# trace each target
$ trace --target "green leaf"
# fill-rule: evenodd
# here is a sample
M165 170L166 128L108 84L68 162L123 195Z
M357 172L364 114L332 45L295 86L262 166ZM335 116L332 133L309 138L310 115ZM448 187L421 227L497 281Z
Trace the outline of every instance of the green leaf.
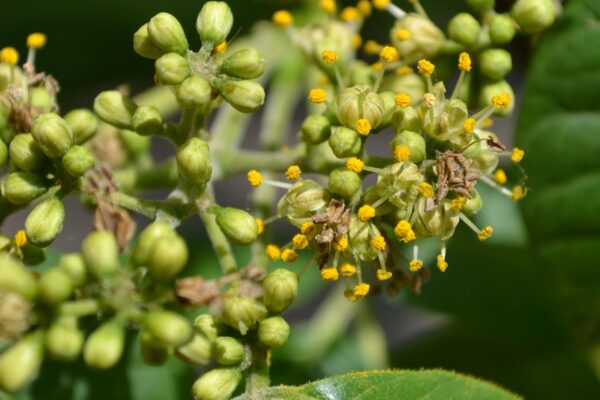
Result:
M518 399L519 397L493 384L460 374L441 370L431 370L411 371L405 370L393 371L384 371L359 372L328 378L297 387L275 387L265 389L251 395L247 394L240 396L235 400L248 400L252 398L298 400L320 399L335 400L396 400L427 399L431 400L442 399L480 400L491 399L497 400L510 399Z

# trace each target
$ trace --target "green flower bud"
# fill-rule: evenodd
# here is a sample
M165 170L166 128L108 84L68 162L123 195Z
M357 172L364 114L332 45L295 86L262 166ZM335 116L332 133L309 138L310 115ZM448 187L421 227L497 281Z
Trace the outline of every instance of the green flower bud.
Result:
M148 261L148 272L151 279L162 282L167 281L172 279L182 271L187 263L189 254L185 240L176 234L171 236L159 238L155 243L150 253Z
M151 141L149 137L142 136L136 132L127 129L119 130L119 136L124 145L131 155L135 157L143 154L147 152L151 145Z
M232 80L218 80L215 84L221 96L234 108L238 111L244 113L251 113L257 111L264 104L265 93L263 87L257 82L245 80L240 81Z
M26 133L16 135L10 143L9 150L12 164L23 171L39 171L47 164L48 159L31 134Z
M362 181L360 175L345 168L337 168L339 169L332 170L329 175L328 186L328 190L333 193L341 196L349 200L362 186Z
M34 375L38 370L42 361L44 348L43 346L44 334L40 330L29 334L0 355L0 388L7 391L12 392L17 390L24 386Z
M94 136L98 127L98 119L89 109L77 109L67 113L64 117L65 122L68 124L72 131L75 144L83 144Z
M418 215L413 226L415 233L420 237L428 237L435 236L441 241L447 241L454 233L454 231L459 221L459 217L457 213L452 210L449 202L445 201L428 211L425 210L425 201L420 201L417 206L417 211Z
M115 238L111 232L107 231L94 231L87 236L82 243L81 252L83 259L87 267L95 276L100 278L114 276L120 268L119 253L119 249Z
M357 60L353 64L349 72L350 86L361 84L373 85L376 80L376 72L371 66L367 64L363 61Z
M481 31L481 25L473 16L467 13L460 13L451 19L448 26L448 32L450 39L469 48L471 48L477 44Z
M171 85L176 85L180 83L191 74L190 66L187 60L182 56L176 53L167 53L156 60L155 65L156 75L160 84Z
M204 4L197 18L196 24L196 28L201 40L203 44L208 44L211 48L225 41L232 27L234 17L227 3L219 1L209 1Z
M142 324L143 330L153 338L157 344L167 347L178 347L186 343L191 339L193 332L191 325L186 318L174 312L163 310L149 312L143 317Z
M376 128L381 122L385 108L384 100L376 93L372 91L370 87L364 84L360 84L352 87L344 89L337 95L337 116L339 121L348 128L355 129L359 119L367 119L373 128Z
M296 297L298 290L298 278L296 274L284 268L278 268L266 276L262 284L264 291L263 301L265 305L271 312L280 313L287 309Z
M376 259L378 255L378 250L375 250L370 243L373 237L380 235L380 232L376 226L367 222L361 222L357 216L351 215L348 232L348 236L350 247L355 255L360 259L370 261Z
M51 325L47 332L45 340L46 350L51 357L60 361L73 361L79 356L82 351L84 343L84 334L79 330L76 318L66 316L59 319Z
M54 97L49 93L47 89L41 86L37 86L30 89L29 96L30 100L29 101L32 110L32 114L34 117L42 114L51 112L55 104Z
M329 139L329 144L334 154L339 158L344 158L357 155L360 151L362 146L362 141L360 136L356 130L341 126L337 126L331 128L331 135Z
M331 134L331 125L329 119L323 115L313 114L307 116L301 127L301 140L311 144L318 144L323 142L329 138Z
M35 266L42 263L46 259L45 250L33 244L28 242L21 248L22 260L25 265L31 266Z
M485 175L490 175L497 168L499 160L497 152L490 149L485 141L487 138L491 138L497 141L498 140L497 136L493 133L488 131L477 131L477 135L481 141L480 143L481 149L478 155L473 161L472 167L478 170Z
M178 149L176 155L176 160L179 173L187 182L197 188L203 187L210 180L212 173L212 168L210 158L210 152L208 143L198 138L192 137Z
M516 33L516 29L514 21L507 15L502 14L498 14L493 16L489 18L489 32L490 38L493 44L498 45L503 45L508 43L512 41Z
M242 79L254 79L259 77L264 73L265 67L265 62L264 58L259 51L253 48L247 48L236 51L225 59L219 67L219 71L230 76Z
M127 129L131 127L131 119L137 107L131 100L119 92L117 91L103 91L95 99L93 108L96 114L104 121L116 127Z
M131 125L134 131L144 136L160 134L163 130L163 121L159 110L153 106L139 106L132 116Z
M3 291L15 293L20 295L27 300L33 300L37 293L37 285L35 280L26 268L17 260L6 253L0 253L0 290Z
M184 80L177 88L175 94L178 101L182 108L189 109L198 107L203 109L208 107L212 100L212 88L208 82L203 78L196 75L192 75Z
M27 85L27 79L24 74L21 68L15 65L11 65L3 63L0 63L0 92L5 91L9 84L14 84L16 87L25 89Z
M263 320L259 323L258 330L258 337L261 343L270 348L274 348L281 347L288 339L290 332L290 327L286 321L280 316L274 316Z
M195 330L205 336L208 340L213 341L216 339L218 333L215 321L212 315L206 314L199 314L194 321L193 325Z
M479 56L479 62L481 71L484 76L493 80L496 81L503 79L512 69L512 58L510 53L503 49L489 49L482 52Z
M477 190L473 190L471 193L471 198L467 198L461 210L461 212L467 216L467 217L471 217L479 212L483 206L483 202L481 196Z
M216 222L225 235L235 243L242 245L248 245L255 241L258 235L258 227L254 217L244 210L230 207L225 208L214 205L212 209L216 217Z
M75 287L81 286L87 279L87 272L85 264L81 254L77 253L70 253L62 256L59 260L58 265L63 271L67 273Z
M164 364L168 359L170 355L171 351L166 347L155 343L154 338L149 334L142 332L139 337L140 350L141 355L145 363L149 365L155 366L159 366Z
M141 233L132 253L131 260L134 265L139 266L144 266L148 265L148 261L151 253L156 243L163 238L169 238L176 235L176 234L172 227L167 223L163 221L155 221L146 227Z
M508 93L511 100L510 104L507 108L503 109L498 109L494 111L494 116L502 117L506 117L510 115L514 109L515 97L514 92L510 84L507 81L503 80L493 83L489 83L485 84L481 87L479 101L481 107L485 107L491 104L491 101L494 96L503 93Z
M413 99L421 99L426 91L426 83L420 76L414 73L411 73L403 75L390 74L386 75L382 81L381 90L389 91L393 93L404 93ZM404 110L411 108L411 107L401 109Z
M192 394L195 400L226 400L230 398L242 378L241 372L236 368L228 368L222 367L220 368L216 368L205 373L196 380L192 387Z
M378 128L379 131L384 129L390 126L392 122L393 113L396 108L395 99L395 94L390 91L386 91L378 93L382 99L384 103L384 110L383 117Z
M243 335L244 335L257 324L259 320L263 319L267 314L267 310L264 305L255 300L250 298L234 297L225 297L223 303L222 318L224 323L238 330Z
M188 49L188 43L183 28L177 19L169 13L161 12L150 19L148 26L148 31L149 37L158 47L166 52L173 52L181 55L185 55Z
M531 34L539 32L551 26L556 18L557 10L553 0L518 0L513 6L511 10L511 15L522 30L526 33Z
M295 183L281 199L278 204L278 215L285 216L292 218L297 218L304 217L321 209L326 206L329 200L329 195L323 187L314 181L306 179Z
M54 305L62 302L68 299L73 294L73 284L68 274L60 268L56 267L44 272L39 282L39 296L47 305Z
M8 150L5 143L0 139L0 167L1 169L4 165L7 159L8 154Z
M111 368L118 363L122 356L124 348L125 334L125 328L122 322L116 319L112 319L102 324L91 333L86 342L84 347L83 356L85 362L90 368L99 369L107 369Z
M67 151L62 160L63 166L69 175L73 177L78 177L83 176L86 172L94 167L95 161L91 152L88 148L81 146L73 146Z
M406 146L410 151L408 161L417 164L421 163L425 159L426 155L426 144L424 139L422 135L408 130L405 130L398 133L394 138L390 144L391 149L393 154L398 146Z
M408 59L433 58L440 50L445 40L444 33L428 18L419 14L411 13L405 17L397 20L390 33L391 41L401 54ZM399 31L402 32L408 31L409 35L407 39L401 35L399 35Z
M393 164L384 168L384 172L379 175L375 188L380 197L388 198L389 202L398 208L403 209L416 202L419 195L419 186L424 178L417 165L408 161Z
M17 205L23 205L30 202L46 193L50 185L48 181L41 176L30 172L14 172L5 177L2 183L2 195L10 202Z
M177 349L176 354L177 357L190 364L196 366L201 366L209 364L211 360L212 349L212 345L211 341L201 334L194 334L190 341Z
M439 141L445 141L451 139L455 136L459 135L464 129L463 124L469 115L467 106L462 100L455 99L447 101L441 101L432 108L426 109L423 118L423 128L429 135L433 139ZM439 95L437 98L440 99Z
M475 10L481 13L484 13L493 9L494 9L495 5L495 0L467 0L467 3Z
M61 117L54 113L48 113L39 116L32 125L32 134L42 151L50 158L57 158L62 157L73 144L73 135L69 126Z
M133 40L133 46L136 53L143 57L151 59L156 59L165 53L157 44L153 42L149 35L148 29L148 25L147 23L142 26L134 33Z
M399 108L394 111L392 118L392 123L396 132L399 133L406 130L415 132L419 132L422 127L421 118L418 111L412 107L408 107L404 108Z
M243 360L245 353L244 346L239 340L232 337L222 336L224 337L219 337L215 340L212 353L213 357L219 364L228 365L239 364Z
M55 197L51 197L39 204L30 212L25 221L25 230L28 241L39 247L46 247L51 244L61 231L63 226L65 214L64 206L60 199Z

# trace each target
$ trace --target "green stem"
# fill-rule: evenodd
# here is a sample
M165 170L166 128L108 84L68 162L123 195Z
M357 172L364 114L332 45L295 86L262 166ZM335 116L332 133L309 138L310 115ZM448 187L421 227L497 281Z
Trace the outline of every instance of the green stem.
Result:
M100 311L101 307L99 301L94 299L84 299L86 300L81 300L66 302L60 305L59 310L60 315L66 315L78 317L81 317L94 314Z
M217 255L221 267L224 274L228 274L237 271L237 264L232 251L231 246L227 238L221 230L216 221L216 217L212 213L202 212L200 216L207 231L208 236L212 244L214 250Z
M251 353L251 364L246 383L246 392L252 400L258 400L261 398L258 392L261 389L269 387L270 383L269 370L269 350L260 344L253 344L249 346Z
M161 208L161 203L157 201L153 201L140 199L121 192L116 192L111 195L111 200L120 206L131 211L144 215L151 219L155 219L157 213Z
M172 188L178 183L178 174L176 164L174 159L170 159L158 165L154 165L147 167L131 167L114 172L114 177L120 188L127 190L139 190L163 188Z
M255 169L259 170L263 169L275 172L282 172L286 170L288 166L297 162L302 156L305 149L303 145L299 145L287 151L275 153L264 151L253 151L247 150L241 151L231 148L227 149L223 148L212 148L215 158L220 166L219 175L215 175L213 170L213 179L221 179L226 176L246 172L251 169Z

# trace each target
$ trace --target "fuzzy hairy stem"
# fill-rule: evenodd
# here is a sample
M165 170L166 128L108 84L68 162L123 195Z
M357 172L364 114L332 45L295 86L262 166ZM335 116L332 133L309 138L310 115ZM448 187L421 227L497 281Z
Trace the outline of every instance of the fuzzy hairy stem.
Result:
M237 265L230 243L216 222L216 218L212 213L202 212L200 215L206 229L209 238L212 244L214 250L218 258L221 267L224 274L228 274L237 271Z
M251 364L246 383L246 392L252 400L258 400L261 398L259 393L257 393L260 389L265 388L270 386L269 367L270 367L269 358L270 360L269 354L270 350L259 344L254 343L249 346L251 354Z

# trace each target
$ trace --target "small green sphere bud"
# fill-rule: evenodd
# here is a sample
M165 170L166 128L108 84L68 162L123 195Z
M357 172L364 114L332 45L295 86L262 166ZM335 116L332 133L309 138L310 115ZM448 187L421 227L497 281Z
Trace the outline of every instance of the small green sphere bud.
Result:
M515 101L515 97L514 92L510 84L507 81L503 80L498 82L485 84L481 87L479 101L481 107L486 107L492 103L492 98L498 94L507 93L510 98L510 103L507 108L501 109L496 109L493 115L501 117L505 117L509 116L512 112L514 108Z
M391 42L405 58L417 60L423 58L431 59L437 55L445 41L444 33L428 18L419 14L411 13L405 17L397 20L390 33Z
M421 118L418 111L412 107L407 107L403 108L399 108L394 111L392 123L396 132L399 133L406 130L415 132L419 132L421 130L422 126Z
M72 130L75 145L76 144L83 144L94 136L98 127L98 119L89 109L77 109L71 111L64 116L66 122Z
M223 365L228 365L239 364L243 360L245 352L244 347L240 341L232 337L222 336L224 337L219 337L215 340L213 348L213 358L219 363Z
M125 129L119 130L119 136L122 142L131 155L135 157L143 154L148 151L151 145L151 138L143 136L133 131Z
M267 310L264 305L255 300L250 298L234 297L228 297L224 299L223 305L222 318L224 323L238 330L243 335L244 335L257 324L259 320L263 319L267 314Z
M236 51L225 59L219 67L219 71L230 76L242 79L254 79L259 77L264 73L265 67L265 62L264 58L259 51L253 48L247 48Z
M171 85L177 85L187 78L191 72L189 62L183 57L176 53L167 53L156 60L155 65L156 75L160 84Z
M0 389L12 392L21 388L32 378L39 368L43 358L44 346L43 347L44 335L40 330L29 334L0 355Z
M85 264L81 254L77 253L70 253L62 256L59 260L58 264L61 269L68 274L72 282L75 287L81 286L87 279L87 272Z
M202 334L194 334L192 339L187 343L177 349L176 354L177 357L190 364L196 366L201 366L209 364L211 360L212 348L212 342Z
M395 102L395 94L389 91L384 91L379 93L379 94L382 99L384 103L384 110L383 117L379 126L378 129L379 130L385 129L391 125L393 116L393 111L397 108Z
M155 43L151 39L149 35L148 29L148 25L147 23L142 26L134 33L133 38L133 46L136 53L143 57L151 59L156 59L163 55L165 51L164 51Z
M449 202L444 202L439 204L431 210L426 210L425 202L419 202L416 209L418 215L413 226L415 233L420 237L430 237L435 236L441 241L446 241L452 236L459 221L459 216L452 210Z
M461 210L467 217L471 217L476 214L480 211L483 205L483 201L478 191L474 189L471 193L471 198L466 199L466 201Z
M188 43L183 28L177 19L169 13L161 12L150 19L148 26L148 33L151 40L154 43L161 49L167 52L173 52L181 55L185 55L188 49Z
M216 222L225 235L236 244L243 245L248 245L255 241L258 235L258 227L255 218L247 212L243 210L231 207L224 208L215 205L212 209L216 217Z
M518 0L513 6L511 10L511 15L522 30L526 33L531 34L540 32L552 25L557 15L557 10L553 0Z
M146 364L154 366L159 366L164 364L168 359L171 353L169 348L163 346L155 343L154 338L150 335L146 333L141 333L139 338L140 348L140 352L143 359Z
M390 144L392 152L395 156L398 150L398 146L405 146L408 150L408 160L416 164L417 164L424 160L426 155L426 151L425 140L422 135L415 132L407 131L403 131L395 135ZM396 161L408 161L405 159L396 157ZM399 151L401 156L405 156L406 152Z
M60 268L56 267L44 272L39 282L39 296L46 304L51 305L58 304L68 299L73 294L73 284L68 274Z
M177 88L175 95L181 107L187 109L196 108L198 107L203 109L209 106L212 100L212 88L208 82L203 78L196 75L192 75L184 80Z
M141 233L133 251L131 258L132 263L137 266L144 266L148 265L148 261L151 253L156 243L163 238L169 238L176 235L174 230L169 224L163 221L156 221L147 226Z
M44 168L48 160L46 156L30 133L23 133L15 136L11 142L9 148L11 163L21 170L30 172L39 171Z
M148 334L159 344L166 347L178 347L186 343L191 339L193 332L192 327L186 318L174 312L163 310L159 311L152 311L143 316L142 325L144 332Z
M134 131L144 136L160 134L163 130L163 121L159 111L155 106L139 106L132 117L131 125Z
M78 177L83 176L86 172L94 167L95 163L94 157L88 148L81 146L73 146L67 151L62 160L63 166L69 175L73 177Z
M29 103L31 107L33 116L36 116L45 113L49 113L52 109L55 104L54 97L49 93L47 89L41 86L37 86L30 89L29 97L30 97Z
M313 114L307 116L301 127L301 140L307 143L314 144L318 144L323 142L329 138L331 134L331 124L328 118L323 115Z
M251 113L257 111L263 105L265 96L264 88L257 82L245 80L238 81L234 80L223 80L215 82L221 96L234 108L238 111L244 113Z
M341 196L349 200L362 186L362 180L358 174L345 168L340 168L331 171L329 175L328 186L329 191L333 193Z
M290 327L286 321L280 316L274 316L263 320L259 323L258 332L258 337L261 343L271 348L281 347L288 339L290 332Z
M115 238L111 232L107 231L94 231L87 236L84 240L81 247L81 253L84 261L88 269L98 278L109 277L116 274L120 266L118 245Z
M203 44L208 44L211 48L225 41L232 27L234 17L227 3L218 1L209 1L204 4L197 18L196 27L198 33Z
M116 319L102 323L88 338L84 347L83 357L85 362L90 368L99 369L109 369L118 363L122 356L124 347L125 335L125 328L122 322Z
M60 361L73 361L79 356L82 351L84 343L84 336L77 326L77 319L73 317L62 317L51 325L47 332L45 340L46 350L49 355L53 358Z
M148 261L148 272L151 279L162 282L167 281L172 279L182 271L187 263L189 254L185 240L176 234L171 236L159 238L155 243L150 253Z
M467 0L467 3L475 10L481 13L484 13L494 9L495 5L495 0Z
M467 13L458 13L449 23L448 28L448 32L450 39L471 49L478 41L481 31L481 25L473 16Z
M279 268L268 274L262 283L264 291L263 301L266 306L271 312L278 313L282 312L287 309L296 297L298 289L298 278L296 274L284 268Z
M196 380L192 387L192 394L195 400L226 400L230 398L242 378L241 372L236 368L219 367L205 373Z
M30 202L46 193L50 185L48 181L41 176L30 172L15 172L8 175L2 182L2 195L10 202L17 205L23 205Z
M482 52L479 57L479 62L481 71L484 76L492 80L497 81L503 79L512 69L512 58L510 53L503 49L489 49Z
M192 137L178 149L176 155L176 161L179 173L187 182L196 188L202 188L210 180L212 173L212 168L210 160L210 153L208 143L198 138Z
M353 87L347 88L341 91L337 97L337 116L339 121L348 128L355 129L359 119L364 119L368 120L372 128L376 128L381 122L385 108L384 100L376 93L372 91L370 87L364 84L360 84Z
M104 121L116 127L126 129L131 128L131 119L137 107L131 100L119 92L117 91L103 91L95 99L93 108L96 114Z
M73 135L69 126L61 117L54 113L47 113L39 116L35 121L32 127L32 134L42 151L50 158L61 158L73 144Z
M288 191L286 195L281 198L278 204L278 215L288 216L289 218L300 217L306 217L307 214L311 214L318 210L322 209L329 201L329 193L320 185L316 182L308 179L304 179L294 184Z
M6 253L0 253L0 290L3 291L15 293L20 295L27 300L33 300L37 293L37 283L33 277L22 263Z
M1 169L4 165L7 159L8 155L8 150L5 143L0 139L0 167Z
M498 14L493 16L489 19L489 32L490 38L493 44L499 45L503 45L508 43L512 41L516 33L516 29L514 21L507 15L502 14Z
M213 341L216 339L218 333L214 318L212 315L206 314L199 314L194 321L193 325L195 330L205 336L208 340Z
M25 222L25 230L28 241L39 247L46 247L51 244L61 231L63 226L65 214L64 206L61 200L55 197L51 197L36 206L28 215Z
M360 152L362 145L361 137L356 130L341 126L337 126L332 128L329 140L329 144L334 154L339 158L344 158L357 155Z

